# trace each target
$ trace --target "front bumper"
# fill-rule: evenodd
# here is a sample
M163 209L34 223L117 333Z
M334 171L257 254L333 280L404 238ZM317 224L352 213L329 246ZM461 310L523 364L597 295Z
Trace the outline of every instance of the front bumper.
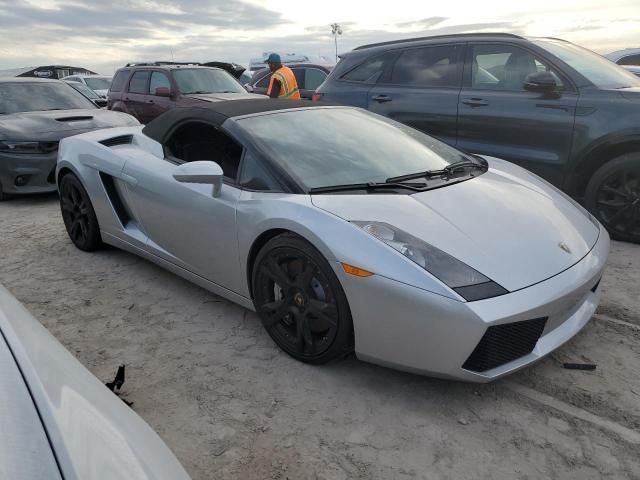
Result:
M0 184L4 193L11 194L26 194L52 192L56 190L55 177L55 170L57 159L57 150L49 153L32 155L26 154L8 155L4 153L0 153ZM15 182L18 177L23 178L24 184L19 181Z
M558 275L527 288L494 298L473 302L461 302L377 275L365 278L354 277L337 270L350 303L354 326L356 355L362 360L420 374L478 382L487 382L513 372L536 361L559 347L580 331L590 319L600 300L600 282L609 252L609 236L601 226L600 236L594 247L581 261ZM529 353L485 371L472 371L463 367L489 327L546 317L544 329Z

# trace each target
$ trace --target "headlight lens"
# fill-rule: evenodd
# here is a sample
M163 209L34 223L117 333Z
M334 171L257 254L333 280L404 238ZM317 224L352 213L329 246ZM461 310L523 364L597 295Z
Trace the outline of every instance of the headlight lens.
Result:
M7 140L3 141L0 141L0 152L4 153L21 154L40 154L49 153L57 150L58 146L58 142L21 141L12 141Z
M396 250L426 270L469 301L501 295L508 292L502 287L471 267L433 246L401 230L386 223L380 222L352 221L352 223Z

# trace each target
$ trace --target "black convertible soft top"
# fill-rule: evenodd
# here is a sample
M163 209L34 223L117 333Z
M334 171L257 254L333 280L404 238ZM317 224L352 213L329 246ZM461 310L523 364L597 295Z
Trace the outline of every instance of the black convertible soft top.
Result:
M300 101L269 99L259 97L252 99L232 100L208 103L193 107L180 107L174 108L161 115L152 121L143 128L143 134L163 144L175 125L187 120L201 120L216 125L220 125L230 118L273 111L331 105L327 103L311 103L307 101Z

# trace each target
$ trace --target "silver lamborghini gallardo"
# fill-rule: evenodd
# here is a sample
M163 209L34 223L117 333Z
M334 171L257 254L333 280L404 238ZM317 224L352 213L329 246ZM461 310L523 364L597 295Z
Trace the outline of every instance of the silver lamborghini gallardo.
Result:
M409 127L356 108L259 99L250 99L173 109L144 127L114 128L72 137L61 141L56 175L64 224L73 243L82 250L93 251L104 242L140 255L223 297L257 311L269 335L286 352L298 360L320 364L355 351L360 359L414 372L480 382L492 380L534 362L569 340L588 322L600 299L599 285L609 250L609 236L602 226L574 201L530 172L502 160L465 154Z

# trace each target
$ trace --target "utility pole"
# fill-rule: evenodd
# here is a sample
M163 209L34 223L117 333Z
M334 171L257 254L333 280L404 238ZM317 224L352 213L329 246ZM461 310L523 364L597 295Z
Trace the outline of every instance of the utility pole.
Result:
M338 61L338 44L337 39L339 34L340 36L343 32L341 25L337 23L333 23L332 25L331 23L331 30L333 37L334 35L335 51L335 58L336 64Z

